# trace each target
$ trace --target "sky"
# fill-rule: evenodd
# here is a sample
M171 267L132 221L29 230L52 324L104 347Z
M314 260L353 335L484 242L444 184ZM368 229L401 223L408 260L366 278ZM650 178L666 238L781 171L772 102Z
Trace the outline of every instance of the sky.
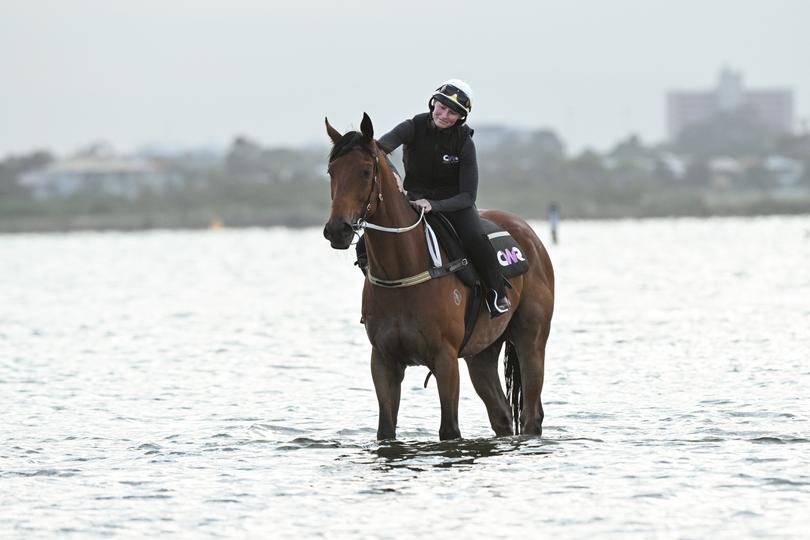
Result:
M711 89L723 67L741 71L747 88L792 88L798 119L810 119L810 31L810 3L805 0L485 0L443 1L323 0L0 0L0 157L46 148L62 156L97 141L106 141L122 153L153 145L177 149L226 148L236 136L246 136L266 146L327 145L324 116L340 131L358 128L364 111L370 115L378 135L425 109L432 91L447 78L462 78L475 91L470 126L497 124L529 129L553 128L573 153L589 147L602 152L633 133L649 144L663 141L666 133L665 96L668 90Z

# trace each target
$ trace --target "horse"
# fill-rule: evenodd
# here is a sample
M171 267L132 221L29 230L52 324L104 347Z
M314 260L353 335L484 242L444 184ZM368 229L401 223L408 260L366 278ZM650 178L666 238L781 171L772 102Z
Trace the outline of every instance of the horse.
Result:
M554 306L554 275L551 261L544 245L525 220L505 211L484 211L480 214L501 226L517 240L530 267L526 273L513 279L507 293L513 307L501 317L491 318L483 307L471 335L462 348L465 331L465 311L471 299L470 290L452 273L436 279L412 279L405 276L425 276L431 262L425 247L424 222L400 190L382 149L373 137L373 124L365 112L359 130L341 134L325 119L327 133L333 144L327 170L330 179L331 213L322 233L334 249L347 250L361 227L365 229L369 271L362 294L362 319L371 347L371 372L379 407L377 440L395 439L404 370L407 366L426 365L437 381L441 413L439 436L441 440L462 438L458 424L459 381L459 358L465 358L473 387L485 405L492 429L497 437L518 434L541 436L544 413L541 398L544 379L545 352ZM498 375L498 358L505 342L507 398ZM403 282L408 286L383 286Z

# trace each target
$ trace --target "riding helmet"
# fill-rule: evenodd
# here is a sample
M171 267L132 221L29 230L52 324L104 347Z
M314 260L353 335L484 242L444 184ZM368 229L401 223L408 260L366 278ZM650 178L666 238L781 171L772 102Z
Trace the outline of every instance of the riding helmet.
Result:
M429 102L429 110L433 111L435 101L437 100L462 116L458 123L460 124L464 122L472 109L472 103L473 95L472 90L467 83L459 79L451 79L446 81L435 90Z

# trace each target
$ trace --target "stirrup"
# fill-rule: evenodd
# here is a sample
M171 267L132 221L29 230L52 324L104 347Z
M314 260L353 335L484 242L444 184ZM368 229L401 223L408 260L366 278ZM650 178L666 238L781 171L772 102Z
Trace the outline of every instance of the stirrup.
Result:
M508 312L511 307L511 303L507 296L503 295L499 295L497 291L491 288L487 293L486 298L486 304L492 318L498 317Z

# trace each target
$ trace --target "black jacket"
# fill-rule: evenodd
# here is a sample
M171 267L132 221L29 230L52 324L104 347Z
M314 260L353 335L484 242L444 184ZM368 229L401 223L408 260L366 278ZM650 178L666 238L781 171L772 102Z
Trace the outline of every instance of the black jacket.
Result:
M435 211L453 211L474 206L477 195L478 173L475 147L472 137L473 130L465 124L442 130L435 127L430 118L430 113L423 113L401 123L378 140L380 144L388 154L403 144L403 161L405 168L404 186L410 199L424 198L429 200Z

